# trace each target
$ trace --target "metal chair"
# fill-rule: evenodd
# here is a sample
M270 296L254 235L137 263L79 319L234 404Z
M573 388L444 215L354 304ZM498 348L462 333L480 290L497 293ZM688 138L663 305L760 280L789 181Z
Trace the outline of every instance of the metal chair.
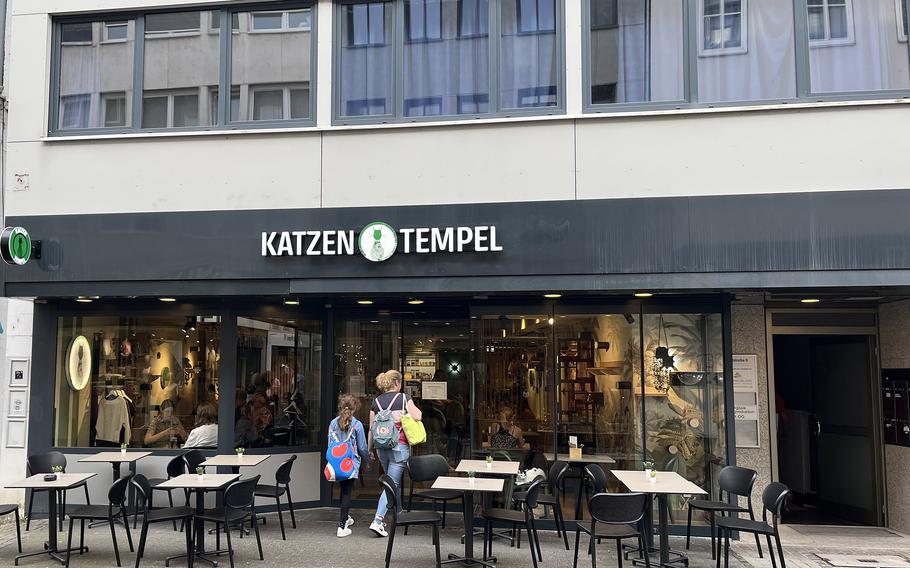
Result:
M445 489L425 489L415 491L415 483L434 481L439 477L447 475L450 470L448 462L444 456L435 454L420 456L411 456L408 461L408 475L410 479L410 486L407 511L411 513L414 498L433 501L434 511L438 503L442 502L442 528L445 529L447 508L448 501L463 499L463 493L458 491ZM407 534L407 527L404 533Z
M552 508L557 529L557 536L562 536L566 550L570 550L565 527L565 522L561 505L561 492L562 482L564 477L570 468L568 463L560 461L556 461L550 466L547 481L549 492L548 494L540 494L538 497L538 504L543 506ZM512 497L515 503L521 505L526 500L527 492L523 491L514 493Z
M201 465L206 459L202 452L196 449L192 449L187 451L181 455L185 465L187 473L195 473L197 468L201 466Z
M110 528L111 535L117 566L121 566L120 554L115 531L115 520L122 520L127 535L130 551L134 550L133 544L130 532L127 514L125 507L126 503L126 491L133 475L129 473L114 482L108 492L109 505L83 505L69 513L69 526L65 566L69 566L72 547L73 528L76 520L80 521L80 553L84 547L85 521L106 520Z
M287 494L287 502L290 513L293 528L297 528L293 505L291 497L289 484L291 479L291 469L298 455L291 455L288 459L283 462L278 468L275 475L276 481L274 485L257 485L254 492L255 496L275 499L277 508L282 537L286 541L285 529L281 507L281 497ZM265 522L264 517L261 521Z
M16 533L17 537L18 551L21 555L22 551L22 546L20 522L19 506L15 504L0 504L0 517L5 516L13 512L15 516Z
M534 568L537 568L538 560L543 561L534 520L534 510L537 506L539 494L545 480L538 478L530 484L527 489L525 498L519 511L503 508L484 507L482 517L485 521L484 540L484 558L492 558L493 530L493 524L497 522L509 525L519 534L522 527L526 530Z
M717 528L723 539L724 547L724 564L725 568L729 565L729 547L732 532L751 533L758 535L766 535L768 548L772 563L772 567L776 568L775 557L771 539L772 535L775 540L782 568L787 568L780 539L779 530L779 521L784 506L790 494L789 488L781 483L775 482L768 485L762 494L763 510L762 521L724 516L717 519ZM717 567L720 568L720 554L717 554ZM771 512L771 524L768 523L768 512Z
M686 550L690 547L692 516L693 510L702 510L708 512L711 534L711 558L715 560L715 551L720 552L715 543L716 523L716 517L718 513L722 515L748 513L751 520L755 520L751 494L758 475L755 470L734 466L725 466L719 475L720 500L694 500L689 502L688 518L686 536ZM762 547L757 533L755 537L759 558L763 558ZM740 507L738 498L742 496L747 497L747 507ZM723 500L724 491L729 497L737 496L733 502Z
M398 499L398 489L396 484L388 475L382 475L379 480L380 484L388 502L388 510L393 513L393 519L389 528L389 534L385 562L385 567L389 568L397 528L401 526L406 527L421 525L432 525L433 542L435 547L435 568L441 568L441 558L439 538L439 527L442 521L440 514L434 511L421 511L415 512L401 511Z
M637 539L640 552L646 550L644 539L643 518L652 501L647 495L640 493L615 494L605 493L597 493L588 501L591 520L588 528L581 522L576 523L574 560L572 568L577 568L580 535L581 531L590 536L588 553L591 557L592 568L596 568L596 547L602 539L616 540L618 566L621 568L623 556L622 541L626 539ZM642 553L646 567L650 568L650 560L647 553Z
M60 452L53 451L42 454L31 455L27 459L27 475L48 474L53 473L53 467L62 467L65 474L67 463L66 457ZM37 491L47 491L43 489L32 489L29 494L28 507L26 512L27 518L26 527L26 531L30 531L30 523L32 515L34 496ZM59 525L61 532L63 529L63 524L66 505L66 497L67 491L60 491L61 501L59 508ZM90 504L90 500L87 482L84 482L69 489L77 489L81 488L85 491L86 504Z
M204 510L202 514L196 516L197 522L210 522L215 524L216 544L216 551L207 554L218 555L228 553L231 568L234 568L234 552L232 544L230 527L235 525L240 526L242 531L248 520L254 528L260 560L264 560L259 528L255 508L255 490L261 476L256 476L234 482L227 487L224 493L224 506ZM220 535L223 527L227 540L227 549L220 549Z
M168 500L169 507L174 507L172 492L176 489L157 486L170 479L180 476L186 472L186 463L182 455L177 455L168 462L166 469L167 479L149 479L147 480L151 488L151 492L149 496L149 509L153 508L153 499L155 491L161 491L166 492ZM185 505L189 507L189 492L184 490ZM138 516L138 512L134 517L134 523L133 528L135 529ZM177 530L176 519L173 524L174 530ZM181 525L181 531L184 526Z
M144 554L149 525L154 523L171 521L176 527L176 520L181 520L181 524L186 526L185 534L188 566L193 566L193 531L191 530L194 511L190 506L169 507L156 509L152 508L152 499L154 488L146 477L141 474L137 474L132 478L132 483L136 490L138 508L141 504L143 519L141 534L136 557L135 568L139 567L140 561Z

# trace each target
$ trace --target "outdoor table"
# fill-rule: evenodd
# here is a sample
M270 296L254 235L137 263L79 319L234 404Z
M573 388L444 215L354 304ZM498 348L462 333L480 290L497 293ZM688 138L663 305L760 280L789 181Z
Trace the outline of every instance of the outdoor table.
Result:
M182 489L194 491L196 495L195 513L200 516L204 511L204 498L206 492L220 490L239 478L239 474L204 474L201 480L195 472L191 474L183 474L160 483L157 487L169 489ZM203 522L197 518L195 522L195 559L201 559L215 566L218 562L205 557L205 535ZM186 557L186 553L165 559L167 567L172 560Z
M581 470L579 485L576 502L575 513L575 520L582 520L582 485L584 481L584 475L583 471L586 466L590 464L607 465L613 465L617 462L613 458L605 454L582 454L581 458L573 458L568 454L557 454L557 460L567 462L570 466L575 467Z
M127 463L130 471L135 476L136 470L136 465L139 460L151 455L151 452L143 451L130 452L114 451L107 451L91 455L78 460L81 463L111 463L113 472L113 481L116 482L121 476L121 465ZM135 506L135 490L131 483L128 490L129 497L128 502L129 507ZM89 525L92 527L106 525L106 520ZM125 516L122 520L125 525L128 522Z
M486 460L474 460L466 459L460 461L455 471L461 473L466 473L473 470L478 476L497 476L506 477L515 476L519 473L520 465L518 461L500 461L494 460L489 468ZM508 506L511 501L511 496L513 491L513 487L511 484L504 497L506 502L504 505ZM511 536L507 536L509 531L505 531L493 534L498 538L507 538L511 541ZM482 534L483 530L475 531L475 535Z
M474 492L489 494L502 493L504 486L504 479L453 477L441 476L432 485L432 489L447 489L461 491L464 495L463 513L464 517L464 557L449 553L448 560L442 562L443 564L456 563L475 564L494 568L495 564L474 557L473 543L474 539L473 523L474 505Z
M659 566L677 568L674 563L681 563L688 566L688 558L681 553L673 552L678 558L671 562L668 535L668 496L672 494L699 495L706 495L704 490L675 472L658 472L655 482L650 480L643 471L615 470L611 473L631 492L648 494L652 496L657 496L658 503L659 523L658 531L660 536L659 555ZM649 542L645 545L651 550L653 538L650 529L646 535ZM648 510L650 516L650 506Z
M240 458L238 455L222 454L207 459L200 464L203 467L230 467L233 474L240 474L240 467L255 467L265 461L270 457L268 454L248 455L244 455Z
M38 552L22 554L15 557L15 566L23 558L47 554L62 564L67 561L63 555L68 551L58 549L57 538L58 529L57 514L57 495L59 491L65 491L77 486L96 475L95 473L59 473L55 481L44 481L44 473L31 476L23 480L6 485L10 489L36 489L45 490L48 495L48 540L45 544L45 550ZM89 551L87 547L69 549L70 551L80 553Z

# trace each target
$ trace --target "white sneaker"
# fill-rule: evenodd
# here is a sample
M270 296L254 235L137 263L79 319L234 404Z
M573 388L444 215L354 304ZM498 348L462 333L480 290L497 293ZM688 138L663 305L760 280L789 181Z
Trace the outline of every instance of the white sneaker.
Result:
M352 530L349 528L344 528L338 527L337 529L336 536L339 538L343 538L348 536L352 534Z
M383 523L374 520L371 524L369 528L374 533L379 537L388 537L388 534Z
M349 515L345 525L345 529L349 529L354 523L354 519L350 516Z

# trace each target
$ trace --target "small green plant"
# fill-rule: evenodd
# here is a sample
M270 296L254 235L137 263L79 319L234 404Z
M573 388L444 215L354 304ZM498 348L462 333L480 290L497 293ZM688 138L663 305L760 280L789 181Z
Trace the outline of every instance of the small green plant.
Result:
M486 459L487 464L492 464L494 460L492 455L488 455L487 454Z
M644 460L643 463L643 468L646 470L654 470L654 462L650 460Z
M657 475L657 471L652 469L650 472L650 476L652 479L656 479Z
M64 469L63 467L58 465L59 466L53 466L52 468L52 472L56 474L60 474L63 473Z
M121 451L125 451L124 452L127 450L128 446L126 443L122 443L120 446Z
M241 447L237 447L239 448L235 448L235 452L237 455L242 457L245 452L245 448Z
M203 476L205 472L205 468L203 467L197 467L196 470L197 475L202 476Z
M467 472L467 477L472 480L476 477L476 472L472 470Z

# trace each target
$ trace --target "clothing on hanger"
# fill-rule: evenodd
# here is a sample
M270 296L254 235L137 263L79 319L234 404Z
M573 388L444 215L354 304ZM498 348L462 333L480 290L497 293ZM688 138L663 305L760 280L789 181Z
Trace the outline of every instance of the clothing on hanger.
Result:
M131 438L130 415L127 400L119 396L114 396L112 400L107 397L112 393L109 393L98 402L98 413L96 423L96 440L116 443L120 443L121 430L124 430L124 441L128 442Z

